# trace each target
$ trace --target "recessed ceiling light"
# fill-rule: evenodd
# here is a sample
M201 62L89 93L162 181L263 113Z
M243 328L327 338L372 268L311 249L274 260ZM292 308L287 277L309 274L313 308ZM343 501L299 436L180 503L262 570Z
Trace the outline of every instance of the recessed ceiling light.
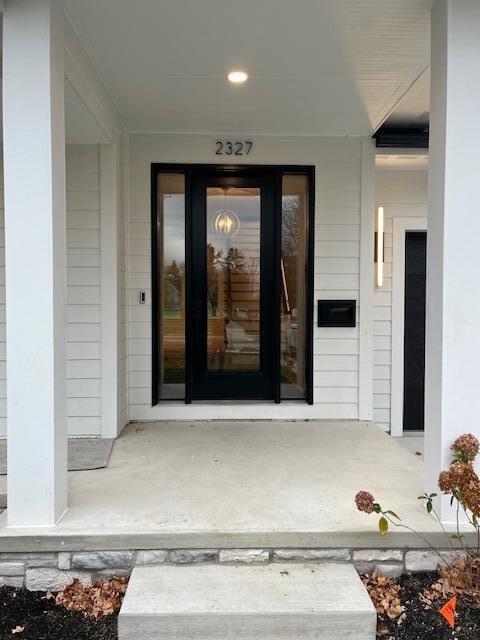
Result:
M236 70L229 73L228 73L227 77L229 81L235 84L239 84L243 83L248 79L248 75L245 71Z

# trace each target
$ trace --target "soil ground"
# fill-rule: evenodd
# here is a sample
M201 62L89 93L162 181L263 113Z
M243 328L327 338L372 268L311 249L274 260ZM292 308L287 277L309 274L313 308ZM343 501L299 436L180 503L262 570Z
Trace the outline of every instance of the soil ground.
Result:
M406 608L406 616L401 625L382 617L391 634L376 637L381 640L480 640L480 606L467 597L460 596L457 601L456 625L454 632L449 626L439 610L447 601L439 600L432 609L426 610L424 604L420 601L419 596L423 589L432 585L439 575L435 572L422 572L402 576L395 581L401 585L400 599Z
M96 621L81 614L67 611L64 607L55 605L55 598L45 599L45 592L30 592L23 589L17 589L9 587L0 587L0 640L55 640L116 640L117 634L117 616L113 615L100 621Z
M79 613L70 612L55 603L54 598L46 599L44 592L29 592L25 590L8 587L0 587L0 640L117 640L117 615L98 621L88 618ZM415 574L401 576L397 581L401 586L401 600L406 609L406 616L401 625L386 618L382 620L389 629L389 635L378 636L378 640L480 640L480 607L473 601L465 597L458 597L455 633L454 634L438 610L446 603L438 600L434 608L428 610L418 597L421 591L435 582L437 576L436 572L423 572Z

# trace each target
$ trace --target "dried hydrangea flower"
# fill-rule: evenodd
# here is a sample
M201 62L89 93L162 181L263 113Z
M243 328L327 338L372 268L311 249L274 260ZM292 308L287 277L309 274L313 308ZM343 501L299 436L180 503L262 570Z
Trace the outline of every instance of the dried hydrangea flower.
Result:
M473 461L476 457L478 453L480 448L480 444L477 438L471 433L467 433L459 436L453 443L451 446L451 448L454 452L462 454L468 461Z
M438 481L438 486L440 490L444 493L448 493L452 491L452 482L451 475L449 470L443 471L439 474Z
M355 497L355 502L358 510L367 513L372 513L374 510L374 499L373 495L369 492L365 491L359 491Z
M438 485L442 492L448 494L452 493L456 495L462 505L473 513L476 517L480 517L480 480L475 472L471 463L454 462L448 470L442 472L439 476L438 481Z

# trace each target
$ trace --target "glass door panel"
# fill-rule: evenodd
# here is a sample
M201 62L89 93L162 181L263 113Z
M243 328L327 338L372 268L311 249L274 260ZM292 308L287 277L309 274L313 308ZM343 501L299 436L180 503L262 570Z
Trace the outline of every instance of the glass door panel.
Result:
M273 399L274 335L273 329L274 271L274 195L273 177L260 174L239 176L214 175L194 176L192 195L192 231L193 265L192 286L194 321L192 399Z
M281 391L281 398L301 399L305 397L305 366L306 350L307 266L307 223L308 201L308 179L306 175L283 175L282 184L282 227L281 250L281 288L280 311L281 330L280 343Z
M157 177L157 283L158 288L157 292L160 312L157 317L159 341L157 366L158 378L158 398L167 400L174 399L183 399L185 395L185 176L180 173L159 173Z
M260 247L261 209L259 188L214 187L210 186L206 188L207 244L206 260L207 280L206 301L207 321L207 367L209 371L260 371L260 286L261 256Z

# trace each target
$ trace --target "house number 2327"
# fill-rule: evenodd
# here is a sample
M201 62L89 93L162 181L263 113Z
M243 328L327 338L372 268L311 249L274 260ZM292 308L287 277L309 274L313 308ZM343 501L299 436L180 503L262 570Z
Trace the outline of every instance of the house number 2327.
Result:
M253 141L247 140L242 141L236 140L216 140L216 148L215 155L224 155L228 156L232 155L237 156L249 155L249 154L253 147Z

